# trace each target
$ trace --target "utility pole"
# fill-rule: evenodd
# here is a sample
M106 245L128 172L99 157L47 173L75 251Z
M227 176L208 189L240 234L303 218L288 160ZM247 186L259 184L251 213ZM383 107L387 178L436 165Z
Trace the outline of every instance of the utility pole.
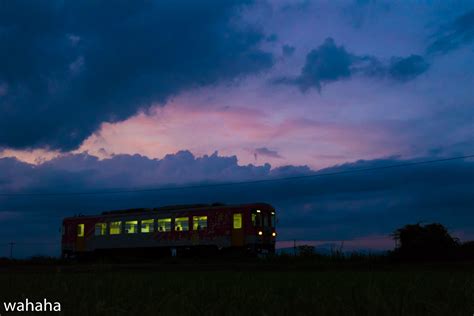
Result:
M294 255L296 258L296 239L294 239Z
M12 261L13 257L13 246L16 244L13 242L9 242L11 243L8 243L10 247L10 258Z

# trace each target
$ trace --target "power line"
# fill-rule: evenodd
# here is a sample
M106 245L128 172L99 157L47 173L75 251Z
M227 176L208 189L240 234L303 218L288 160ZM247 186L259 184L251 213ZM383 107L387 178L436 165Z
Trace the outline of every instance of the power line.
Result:
M380 170L431 164L450 161L474 158L474 154L470 155L460 156L455 157L440 159L403 163L377 167L363 168L351 170L296 176L268 179L218 183L194 185L148 188L130 188L112 189L108 191L94 191L72 192L48 192L4 193L0 193L0 196L9 197L23 197L27 196L31 197L40 196L38 197L51 196L67 196L90 195L116 194L133 193L138 193L164 191L185 189L218 187L222 186L241 185L249 184L268 183L272 182L293 180L332 176L333 176Z

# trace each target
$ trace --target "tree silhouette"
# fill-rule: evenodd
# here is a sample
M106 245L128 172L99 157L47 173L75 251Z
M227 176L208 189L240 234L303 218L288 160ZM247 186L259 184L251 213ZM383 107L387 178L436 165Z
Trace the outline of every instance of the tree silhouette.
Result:
M426 260L439 260L452 259L456 255L456 251L459 245L458 239L451 236L446 228L441 224L435 223L424 225L418 224L410 224L396 230L393 234L394 239L397 241L397 246L393 254L398 258L403 259Z

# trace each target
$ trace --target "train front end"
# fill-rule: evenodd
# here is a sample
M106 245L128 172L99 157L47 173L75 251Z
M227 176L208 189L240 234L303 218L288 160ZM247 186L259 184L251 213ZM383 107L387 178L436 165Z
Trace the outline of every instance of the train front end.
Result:
M250 209L250 227L248 234L248 246L252 251L263 254L275 253L275 246L277 234L276 227L277 220L275 208L268 204L264 204Z

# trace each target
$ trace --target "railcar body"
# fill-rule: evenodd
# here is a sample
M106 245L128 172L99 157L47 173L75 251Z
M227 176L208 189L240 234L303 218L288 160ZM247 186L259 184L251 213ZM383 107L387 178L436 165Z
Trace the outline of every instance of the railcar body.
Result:
M67 258L91 255L107 254L126 255L131 254L151 256L172 255L193 252L228 250L253 253L273 253L275 249L276 229L276 217L275 210L271 205L264 203L234 205L210 204L171 206L149 209L135 209L104 212L96 216L78 216L63 219L62 236L62 256Z

